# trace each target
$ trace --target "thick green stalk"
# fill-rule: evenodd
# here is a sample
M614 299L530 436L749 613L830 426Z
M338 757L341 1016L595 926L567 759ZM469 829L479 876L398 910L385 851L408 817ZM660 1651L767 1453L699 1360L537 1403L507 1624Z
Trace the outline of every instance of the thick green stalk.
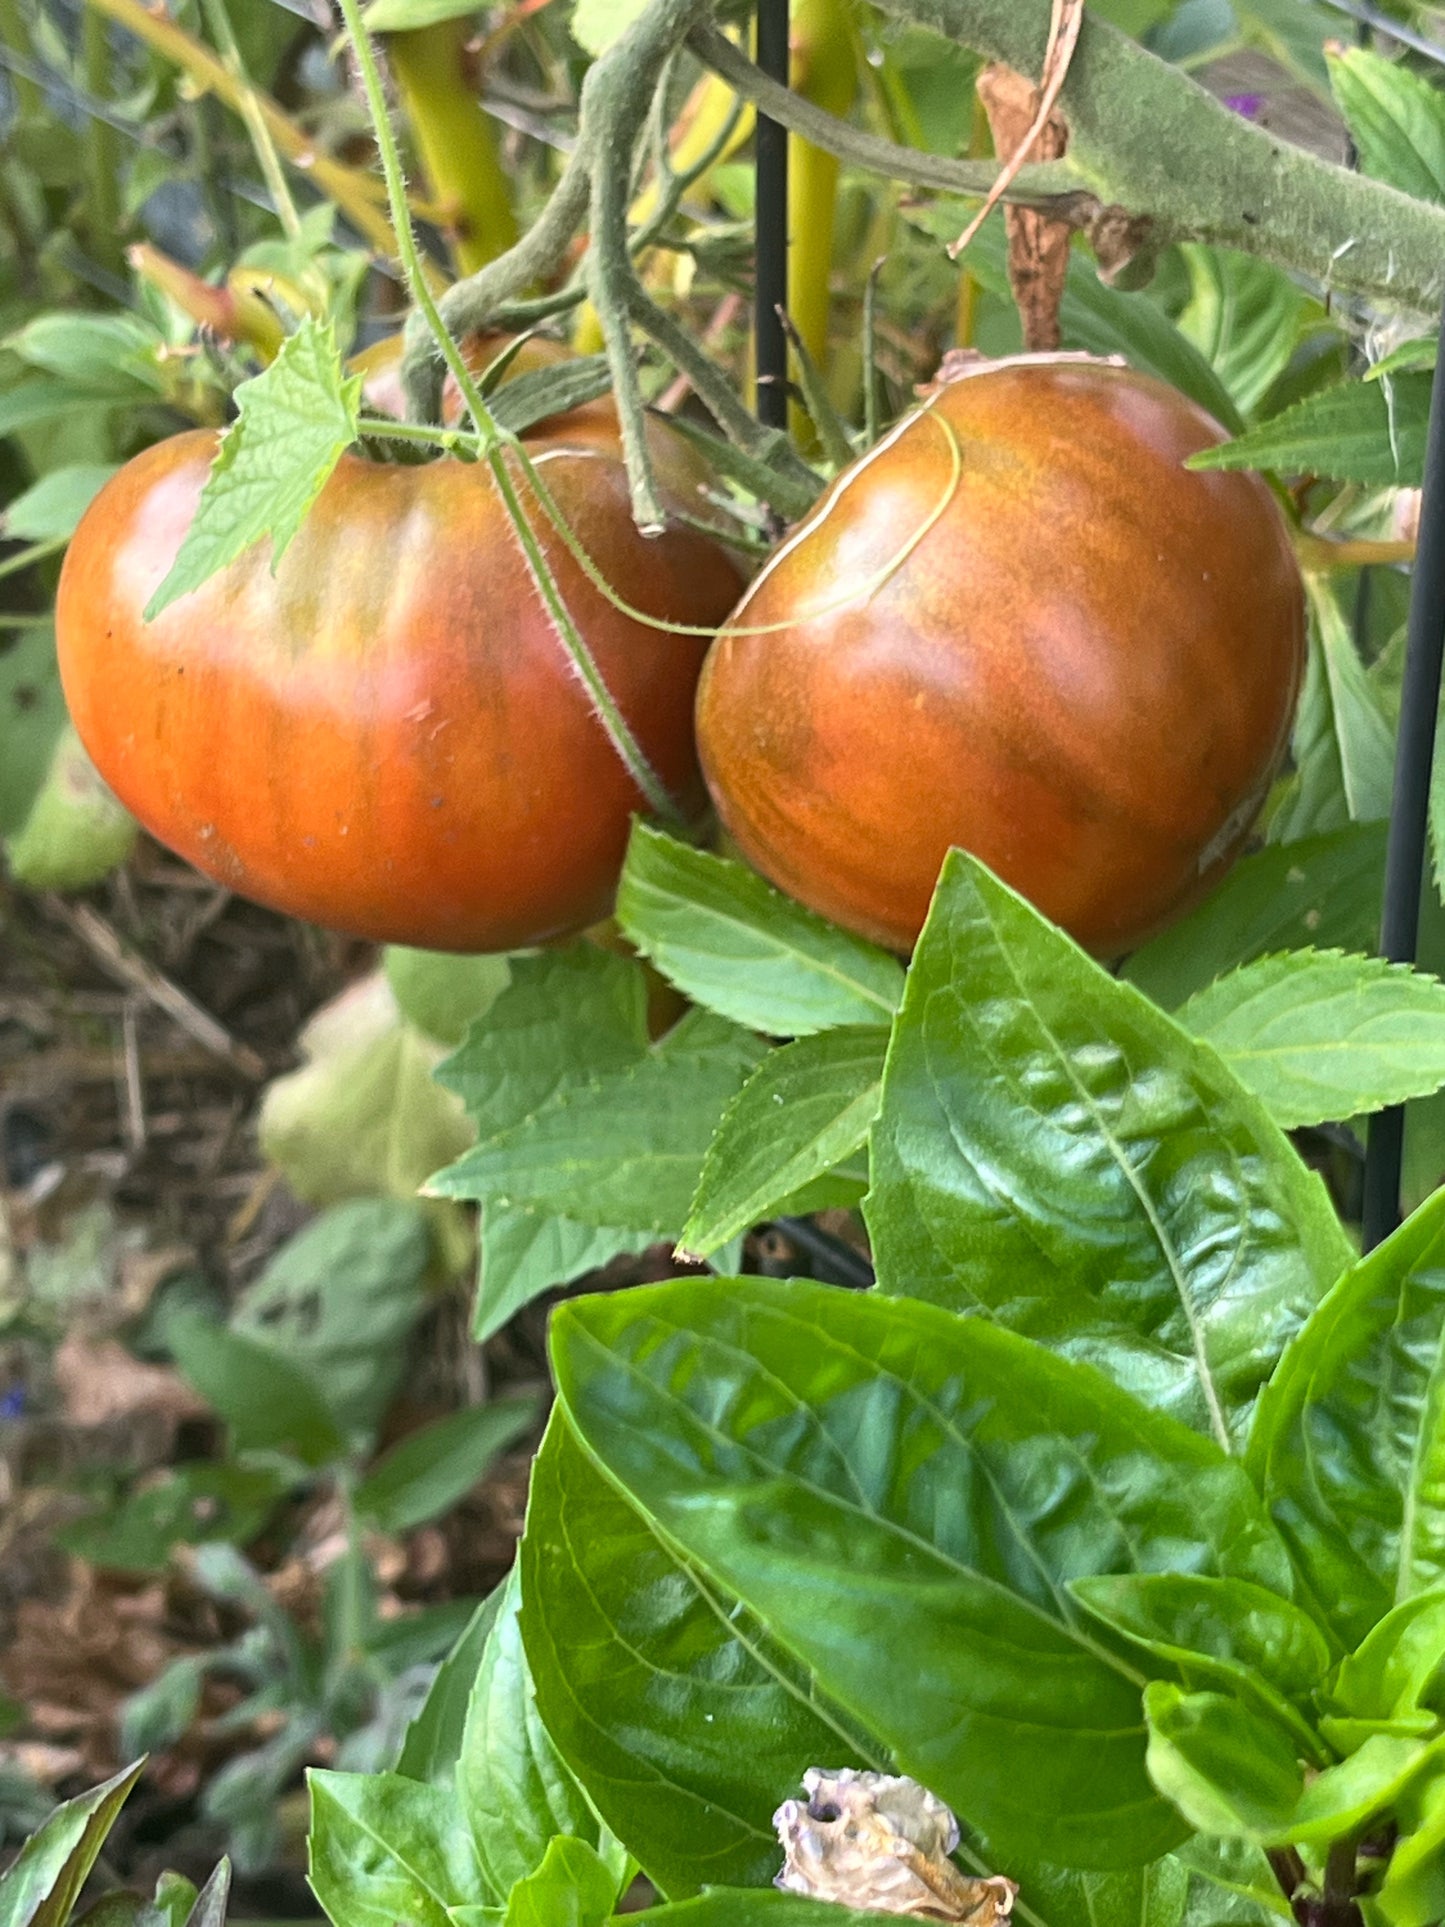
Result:
M119 165L116 132L98 112L90 120L85 135L88 166L87 207L89 244L98 261L116 271L122 266L122 223L119 187ZM110 55L107 21L88 11L83 19L82 40L86 90L102 104L110 97Z
M431 197L440 207L456 265L469 275L514 245L519 236L507 178L501 162L492 122L483 110L467 72L465 55L470 23L463 17L388 36L387 54L416 144Z

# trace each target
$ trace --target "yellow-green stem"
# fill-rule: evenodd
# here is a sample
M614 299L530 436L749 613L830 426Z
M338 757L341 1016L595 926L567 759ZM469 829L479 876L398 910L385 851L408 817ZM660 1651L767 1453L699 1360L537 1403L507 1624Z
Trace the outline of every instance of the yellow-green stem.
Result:
M391 35L386 42L388 55L433 201L437 202L458 270L469 275L516 243L518 228L492 122L481 107L467 72L468 21L457 19Z
M122 226L116 132L99 113L91 118L85 135L89 170L88 193L88 242L98 262L115 270L121 266ZM94 14L85 15L82 39L86 89L101 104L110 96L110 62L106 20Z
M838 159L794 134L789 139L789 311L800 338L821 374L827 371L829 345L830 291L839 167ZM858 68L848 0L797 0L792 16L792 84L795 91L816 106L838 117L847 115L857 91ZM794 406L791 425L794 435L807 440L811 431L805 414Z

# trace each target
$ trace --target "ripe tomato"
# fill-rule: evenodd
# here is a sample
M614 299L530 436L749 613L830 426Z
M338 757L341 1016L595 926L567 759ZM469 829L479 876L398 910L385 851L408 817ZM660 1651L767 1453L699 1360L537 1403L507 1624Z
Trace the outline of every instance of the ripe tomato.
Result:
M1265 483L1248 473L1190 473L1181 463L1224 434L1196 405L1156 380L1104 362L1020 358L959 376L840 477L813 515L776 553L710 651L698 693L698 736L705 774L724 825L749 860L781 887L837 922L901 951L917 939L944 854L954 844L975 854L1098 955L1119 955L1203 897L1239 851L1284 752L1303 667L1303 590L1285 524ZM952 451L935 414L954 431L962 464L951 496Z
M140 613L169 568L195 509L216 441L202 430L147 449L110 481L86 514L67 555L56 614L61 672L75 726L109 785L150 831L219 882L289 913L365 936L437 949L486 950L527 946L584 928L608 912L639 794L593 712L541 602L488 469L447 459L422 466L380 465L346 454L274 573L264 544L145 625ZM715 626L735 602L741 580L732 559L706 537L681 527L648 541L633 526L623 465L614 453L543 434L528 440L564 515L617 594L656 618ZM519 478L519 488L570 613L654 770L687 810L703 803L690 717L703 643L628 619L583 577Z

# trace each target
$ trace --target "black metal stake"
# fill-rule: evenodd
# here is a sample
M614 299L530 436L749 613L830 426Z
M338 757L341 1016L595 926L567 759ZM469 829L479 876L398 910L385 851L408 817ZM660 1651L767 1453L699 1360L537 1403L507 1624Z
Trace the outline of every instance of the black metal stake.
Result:
M759 112L755 125L755 317L756 413L764 426L785 427L787 419L787 345L780 312L787 305L788 207L788 136L784 127ZM789 0L757 0L756 62L764 74L786 86L789 80Z
M1427 834L1428 809L1445 639L1445 319L1442 315L1439 356L1431 400L1417 554L1410 603L1392 803L1387 848L1380 950L1390 962L1415 962ZM1399 1224L1404 1125L1404 1106L1395 1106L1371 1119L1364 1170L1363 1245L1368 1252Z

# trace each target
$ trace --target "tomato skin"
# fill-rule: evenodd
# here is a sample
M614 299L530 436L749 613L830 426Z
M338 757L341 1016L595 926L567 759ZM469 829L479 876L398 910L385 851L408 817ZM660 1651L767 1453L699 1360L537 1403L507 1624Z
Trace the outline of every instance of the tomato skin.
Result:
M444 459L424 466L380 465L345 455L274 574L263 544L146 625L140 614L168 569L193 514L216 445L213 433L198 430L151 447L121 470L94 501L67 553L56 613L60 668L73 721L108 783L150 832L222 884L290 914L376 939L465 952L522 947L572 933L608 913L639 794L602 729L551 625L487 468ZM655 616L713 626L729 612L740 587L736 566L713 542L684 528L647 541L632 525L624 468L615 456L538 437L529 444L567 519L618 595ZM632 622L586 581L513 471L566 603L654 770L688 811L703 804L690 718L704 641Z
M1020 358L951 380L932 405L957 435L962 466L953 498L901 564L888 566L946 498L952 462L947 436L921 410L847 472L761 574L710 652L698 691L698 740L705 774L724 826L751 862L774 882L834 921L900 951L916 942L943 858L952 844L970 850L1097 955L1121 955L1205 896L1240 850L1286 748L1305 657L1304 596L1287 529L1267 485L1250 473L1190 473L1183 459L1226 436L1199 407L1156 380L1106 363Z

